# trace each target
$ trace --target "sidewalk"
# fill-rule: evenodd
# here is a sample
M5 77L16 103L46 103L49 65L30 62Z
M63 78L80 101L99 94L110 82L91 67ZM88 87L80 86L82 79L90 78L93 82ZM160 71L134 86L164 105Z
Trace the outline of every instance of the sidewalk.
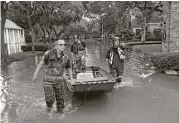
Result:
M31 52L25 52L10 54L8 57L7 62L1 61L1 65L7 65L15 61L20 61L28 57L31 57L35 55L30 51ZM36 51L35 54L37 55L45 53L41 51Z
M139 41L130 41L132 42L128 42L127 44L132 45L140 45L153 44L161 44L163 42L159 41L147 41L143 42Z

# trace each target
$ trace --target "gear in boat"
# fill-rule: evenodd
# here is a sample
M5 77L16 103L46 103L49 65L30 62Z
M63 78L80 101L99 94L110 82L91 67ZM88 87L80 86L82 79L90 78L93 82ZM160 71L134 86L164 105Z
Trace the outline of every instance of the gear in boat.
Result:
M116 82L111 74L110 74L101 68L96 66L92 66L90 67L86 67L82 72L78 73L73 73L74 83L69 86L72 86L73 91L75 92L79 92L96 91L104 90L107 91L112 90L114 85ZM69 81L68 79L67 81Z

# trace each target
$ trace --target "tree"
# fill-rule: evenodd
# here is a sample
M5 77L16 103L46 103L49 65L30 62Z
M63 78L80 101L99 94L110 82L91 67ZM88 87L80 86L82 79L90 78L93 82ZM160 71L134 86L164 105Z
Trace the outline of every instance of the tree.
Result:
M85 20L81 20L80 22L76 22L75 24L75 22L70 24L70 26L68 26L65 32L65 35L67 35L71 36L75 35L75 34L80 36L81 38L82 34L84 36L87 32L88 28L87 30L87 25L86 24L88 23L85 23Z
M56 12L57 13L53 16L57 17L52 20L55 26L57 27L61 27L61 30L59 30L53 26L56 36L57 37L58 37L63 33L64 33L67 27L71 25L69 24L76 22L80 22L81 18L82 20L82 15L84 14L85 10L81 2L76 2L78 1L73 2L72 1L68 2L64 4L62 5L64 6L60 6Z
M6 62L7 60L7 56L5 44L4 37L4 30L6 19L6 13L8 10L8 5L10 4L5 2L7 1L1 1L1 58L5 60Z
M112 32L118 33L120 31L121 27L125 21L124 19L125 15L127 15L126 11L130 11L128 9L130 6L130 2L126 1L121 2L120 0L120 2L116 1L112 1L98 2L94 1L96 2L90 2L89 6L89 11L93 14L98 14L99 16L99 21L101 24L101 26L103 22L104 30L106 32L108 33L106 34L114 33ZM105 16L100 16L103 15Z
M36 24L36 20L35 20L37 16L35 15L36 13L36 9L38 8L36 2L27 1L23 1L17 2L19 1L13 1L12 3L11 1L10 11L13 11L11 15L10 13L10 17L19 23L21 22L25 22L24 27L30 31L31 38L32 42L32 52L35 53L35 40L34 27ZM26 23L26 27L25 25Z
M51 37L58 38L65 30L71 23L75 22L80 21L83 14L85 12L83 6L80 2L74 1L76 2L68 1L60 1L62 2L56 1L36 1L30 2L27 1L23 2L13 2L11 6L12 10L15 10L10 12L9 13L9 17L10 19L15 21L18 25L24 28L27 33L31 33L33 47L34 45L34 38L36 33L34 33L34 28L38 31L40 27L40 29L43 34L42 36L45 41L46 39L47 34L48 36L49 42L51 42Z
M126 20L129 20L129 24L130 22L129 18L130 19L129 14L134 8L138 8L140 11L141 12L140 17L141 23L143 23L143 29L144 31L145 30L146 24L150 19L152 15L152 13L157 11L161 12L160 7L162 6L161 2L143 1L104 1L96 2L98 1L93 2L93 1L88 3L88 12L90 13L92 13L87 15L91 16L89 15L93 14L97 14L99 18L99 23L104 26L104 31L108 33L106 34L114 33L118 34L120 32L125 28L126 24ZM105 16L101 17L102 14L105 14ZM103 21L103 25L102 23ZM145 33L144 34L145 36Z
M44 34L44 38L45 37L45 33L47 33L49 38L50 43L51 41L51 37L53 33L54 35L54 37L58 38L60 37L62 33L64 33L67 27L72 23L80 20L83 13L83 9L84 9L82 4L80 3L82 2L75 2L67 1L69 2L63 1L64 2L51 1L47 1L41 2L41 1L36 3L40 4L39 5L39 9L38 9L41 16L39 17L38 22L38 23Z

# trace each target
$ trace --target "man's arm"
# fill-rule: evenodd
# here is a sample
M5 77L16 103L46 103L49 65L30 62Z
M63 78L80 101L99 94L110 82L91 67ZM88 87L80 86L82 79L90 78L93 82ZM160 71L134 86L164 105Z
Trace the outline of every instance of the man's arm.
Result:
M106 61L108 66L107 69L108 73L109 71L110 62L109 64L110 55L110 50L108 50L106 56Z
M74 61L74 56L72 51L71 54L73 63Z
M47 56L50 51L51 50L47 50L44 54L40 62L36 68L35 73L34 71L33 79L31 79L35 82L36 81L38 72L39 72L44 65L47 58Z
M74 59L73 50L73 44L71 47L71 52L72 60L74 63Z
M72 72L71 66L70 68L67 68L66 71L68 71L68 75L70 79L70 82L67 76L65 74L64 77L66 79L66 83L69 90L70 89L72 92L73 90L73 86L74 82Z
M71 83L75 82L73 80L72 70L70 60L68 59L65 67L66 69L67 72L68 70L68 75L71 81Z
M38 73L44 65L44 60L42 59L38 65L34 73L32 81L33 80L35 82L37 78Z
M68 71L68 75L71 81L71 83L74 83L72 72L72 70L73 69L69 68L66 70Z
M85 48L85 54L87 58L88 56L88 51L86 46Z
M87 47L85 42L81 41L82 44L85 49L85 53L86 57L88 56L88 52Z

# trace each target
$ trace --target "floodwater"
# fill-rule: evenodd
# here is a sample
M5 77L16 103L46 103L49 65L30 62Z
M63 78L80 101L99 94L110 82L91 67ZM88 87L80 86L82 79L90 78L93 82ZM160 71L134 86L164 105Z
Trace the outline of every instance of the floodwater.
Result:
M36 66L37 58L30 57L22 61L14 62L6 67L2 68L0 79L1 83L1 122L4 123L59 123L92 123L140 123L179 123L179 78L172 77L168 77L164 75L160 74L155 74L151 63L149 58L144 54L131 51L127 53L127 58L125 62L125 69L123 78L123 82L115 86L113 91L105 93L100 96L96 97L92 97L85 100L82 99L77 101L77 105L73 107L70 106L69 96L66 95L66 102L65 115L62 117L55 113L55 108L49 115L46 111L46 108L44 99L43 84L42 85L43 70L40 71L38 79L36 83L33 83L31 80ZM101 67L105 70L108 70L107 65L105 61L105 54L108 48L100 43L92 41L88 43L88 53L87 65L97 65Z

